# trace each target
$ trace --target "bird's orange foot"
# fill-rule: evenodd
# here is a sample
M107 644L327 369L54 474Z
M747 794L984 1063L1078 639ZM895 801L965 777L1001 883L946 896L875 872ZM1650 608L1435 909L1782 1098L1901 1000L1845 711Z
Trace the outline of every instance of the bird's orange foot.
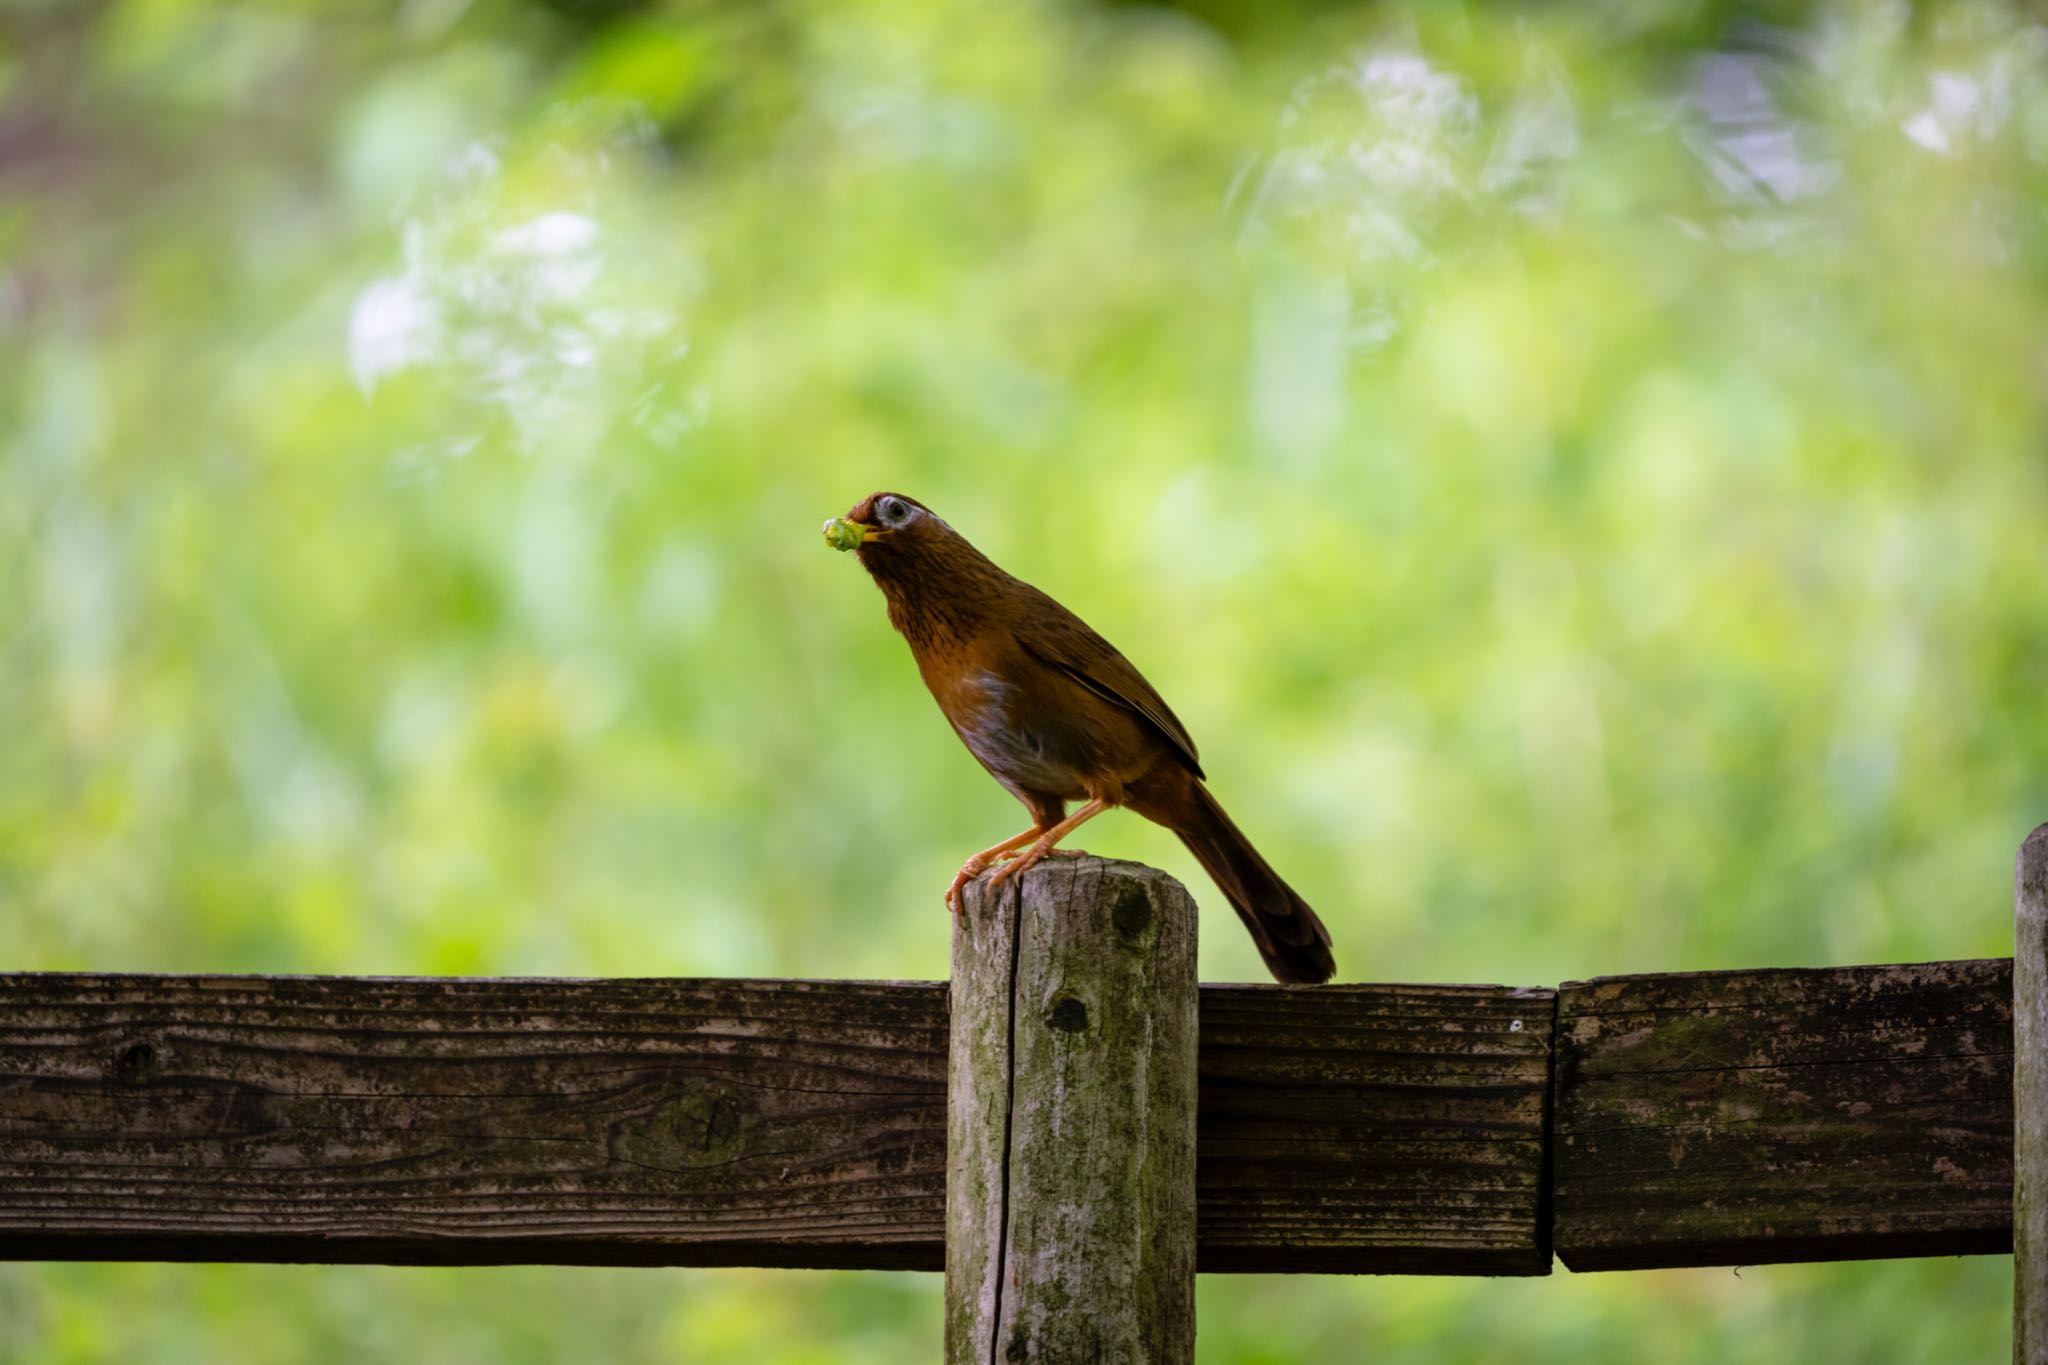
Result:
M962 893L965 886L976 878L989 864L989 859L979 854L964 863L945 892L945 902L950 912L956 917L963 913Z
M1075 857L1086 856L1085 851L1053 846L1041 841L1022 851L1011 856L1011 860L1001 864L990 878L989 885L991 889L1001 886L1005 881L1025 871L1047 856L1064 857Z
M963 889L989 867L1024 859L1026 855L1022 850L1006 850L991 856L978 855L962 866L945 893L945 904L957 918L963 911ZM1085 850L1054 847L1043 851L1038 857L1048 856L1064 858L1088 857ZM1013 866L1005 866L991 881L991 887L997 886L1017 869Z
M962 889L994 863L1004 859L1016 857L1020 848L1039 839L1044 832L1039 826L1034 826L972 856L964 863L947 890L944 900L948 908L957 918L963 911Z
M1013 861L996 870L989 883L992 890L1014 876L1026 871L1049 853L1054 852L1062 839L1084 823L1108 808L1108 804L1102 797L1094 797L1076 812L1043 832ZM1056 850L1064 854L1078 852L1074 850Z
M999 867L990 878L989 885L991 890L998 888L1012 876L1027 870L1043 856L1043 852L1034 850L1023 853Z

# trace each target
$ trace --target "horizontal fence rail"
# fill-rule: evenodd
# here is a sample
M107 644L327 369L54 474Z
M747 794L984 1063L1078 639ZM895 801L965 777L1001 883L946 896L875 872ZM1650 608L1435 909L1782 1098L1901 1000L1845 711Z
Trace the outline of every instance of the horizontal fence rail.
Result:
M491 980L24 974L0 977L0 1257L496 1264L541 1263L941 1268L945 1219L947 996L944 983L708 980ZM1478 986L1201 987L1196 1240L1201 1271L1547 1274L1553 1254L1575 1270L2007 1251L2012 1239L2011 963L1996 961L1610 978L1551 989Z
M1611 978L1565 985L1559 1001L1554 1207L1556 1250L1568 1268L1590 1270L2007 1252L2012 1244L2013 1144L2011 962L1994 960L1895 966Z

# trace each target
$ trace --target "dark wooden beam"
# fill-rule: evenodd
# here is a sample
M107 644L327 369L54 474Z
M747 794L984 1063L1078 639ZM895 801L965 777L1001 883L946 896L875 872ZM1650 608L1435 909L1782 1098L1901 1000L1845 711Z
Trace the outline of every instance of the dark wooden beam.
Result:
M1554 990L1455 985L1284 987L1212 985L1201 988L1198 1111L1198 1267L1204 1271L1528 1275L1549 1273L1551 1257L1544 1205L1545 1117Z
M12 1257L428 1263L541 1263L937 1267L943 1212L946 1022L943 986L727 980L442 980L50 975L0 978L0 1253Z
M821 1266L938 1269L942 1260L947 1019L942 983L439 980L24 975L0 978L0 1257ZM1447 986L1203 987L1199 1055L1198 1264L1202 1270L1544 1274L1555 1250L1574 1270L1996 1251L2011 1245L2011 964L2001 961L1614 979L1543 990Z
M1564 985L1559 996L1555 1160L1555 1251L1569 1268L1587 1270L2002 1252L2010 1250L2013 1156L2011 962L2002 959L1887 967L1729 972L1605 979Z
M426 1263L687 1264L940 1269L943 1257L947 1020L944 984L623 979L594 981L0 975L0 1257ZM1201 1269L1538 1274L1549 1268L1540 1210L1552 992L1485 987L1202 988L1197 1257Z

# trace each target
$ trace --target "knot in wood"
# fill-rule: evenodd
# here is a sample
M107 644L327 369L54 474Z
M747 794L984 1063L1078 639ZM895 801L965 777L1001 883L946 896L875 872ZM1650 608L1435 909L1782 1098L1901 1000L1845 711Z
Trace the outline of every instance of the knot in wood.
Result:
M613 1125L609 1143L609 1154L650 1170L677 1174L697 1168L723 1165L746 1154L757 1119L750 1104L736 1090L712 1080L692 1076L673 1086L662 1086L640 1103L645 1105Z
M1112 907L1111 920L1116 931L1125 941L1134 943L1143 938L1154 922L1150 898L1140 886L1127 884Z
M148 1079L155 1070L157 1060L154 1046L147 1042L137 1042L122 1051L116 1061L116 1074L124 1084L139 1084Z
M1046 1017L1047 1026L1055 1030L1070 1033L1079 1033L1087 1028L1089 1020L1087 1008L1080 999L1069 996L1056 1001Z

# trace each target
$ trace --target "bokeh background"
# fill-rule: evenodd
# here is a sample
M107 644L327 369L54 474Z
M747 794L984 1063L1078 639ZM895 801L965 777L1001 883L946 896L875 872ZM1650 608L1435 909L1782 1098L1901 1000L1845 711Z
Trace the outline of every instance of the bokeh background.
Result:
M199 4L170 0L7 0L0 49L0 970L940 977L948 960L940 890L963 854L1013 830L1019 813L946 731L859 567L821 546L817 523L880 486L908 490L1124 647L1199 736L1218 794L1330 923L1345 978L1544 984L1606 972L1913 960L2007 953L2012 852L2048 808L2048 36L2036 9L1974 3L1732 6L1707 0L1583 0L1555 5L869 0ZM16 1265L0 1267L0 1357L12 1362L903 1362L937 1355L938 1277L796 1272ZM1988 1361L2006 1353L2008 1264L1976 1259L1510 1280L1205 1277L1199 1294L1204 1361ZM1205 977L1262 979L1248 941L1172 837L1126 815L1090 825L1086 846L1171 868L1206 902Z

